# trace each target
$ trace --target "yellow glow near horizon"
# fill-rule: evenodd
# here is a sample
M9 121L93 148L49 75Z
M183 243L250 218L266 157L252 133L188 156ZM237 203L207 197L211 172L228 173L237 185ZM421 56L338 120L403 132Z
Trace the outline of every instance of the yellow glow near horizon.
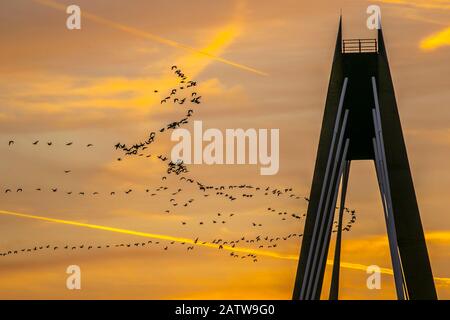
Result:
M58 219L15 212L3 210L0 210L0 214L24 218L44 221L81 227L112 232L156 239L172 241L210 248L219 249L220 245L208 242L196 241L192 239L180 237L165 235L129 230L125 229L85 223L67 220ZM254 255L289 260L298 260L298 255L290 254L283 254L271 251L252 249L250 248L234 247L226 245L222 245L222 249L228 251L251 254L256 254ZM363 271L367 270L367 265L345 262L341 262L340 266L347 269ZM450 285L450 278L438 277L433 278L445 285ZM381 273L389 275L393 275L392 269L386 268L380 268ZM333 265L333 260L327 260L327 265Z
M173 47L189 51L204 56L213 60L221 62L240 69L265 76L269 75L264 72L217 56L207 51L194 48L169 39L164 38L148 32L119 23L113 21L86 11L82 9L82 17L89 20L108 27L125 32L129 34L164 44ZM58 10L66 11L66 6L51 0L32 0L37 3ZM227 37L226 33L223 37Z

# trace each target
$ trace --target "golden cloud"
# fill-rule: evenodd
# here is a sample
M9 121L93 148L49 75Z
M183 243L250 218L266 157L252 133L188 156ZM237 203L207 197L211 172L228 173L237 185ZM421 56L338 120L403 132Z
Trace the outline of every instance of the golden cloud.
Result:
M450 27L448 27L438 32L433 34L422 40L420 44L420 48L425 51L431 51L445 46L449 46L450 44Z

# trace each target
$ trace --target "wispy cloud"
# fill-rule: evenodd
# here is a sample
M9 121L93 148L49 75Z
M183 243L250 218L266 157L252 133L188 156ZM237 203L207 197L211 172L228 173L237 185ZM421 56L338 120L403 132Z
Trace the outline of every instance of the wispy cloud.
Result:
M407 0L409 1L403 0L375 0L378 2L389 4L402 5L412 7L428 9L437 9L450 10L450 5L448 1L446 0Z
M450 10L450 5L449 1L445 0L412 0L407 1L403 0L377 0L377 2L411 8L420 9L427 9L432 10L445 11ZM446 46L450 46L450 27L447 27L435 33L428 36L420 42L419 46L422 50L426 51L430 51ZM415 15L410 13L405 16L424 22L436 24L443 24L433 19L428 19L421 16Z
M168 70L161 76L136 75L132 76L105 76L93 78L46 73L27 75L16 75L0 81L4 90L0 90L0 102L4 108L14 110L13 114L23 114L19 117L11 118L11 112L0 116L0 122L7 124L25 122L33 114L38 112L41 117L45 115L56 120L49 123L57 124L63 122L64 116L71 121L80 121L71 125L66 122L67 127L75 127L79 125L91 126L93 122L89 118L96 122L102 117L114 124L116 120L111 116L110 111L114 110L114 115L122 119L142 119L142 115L159 114L164 113L168 109L154 108L160 105L161 96L152 91L157 88L162 95L179 83L177 78ZM225 24L210 30L210 36L206 39L199 39L202 43L202 51L207 52L212 55L220 55L231 45L240 34L242 29L241 19L234 18ZM191 51L183 51L173 58L173 63L181 67L192 80L196 78L215 60L204 58L204 55ZM217 91L218 87L205 80L200 86L203 94L209 94L211 89ZM81 120L80 110L83 111ZM70 116L76 113L76 117Z
M213 60L247 71L261 75L268 75L264 72L256 69L230 60L221 57L215 54L213 50L207 50L210 48L199 49L159 36L146 31L131 27L83 10L82 13L83 18L108 27L142 38L157 42L166 45L188 51ZM34 2L59 10L66 11L66 6L51 0L33 0ZM229 29L221 33L217 43L218 46L222 42L228 41L230 37L234 37L236 34L234 29Z

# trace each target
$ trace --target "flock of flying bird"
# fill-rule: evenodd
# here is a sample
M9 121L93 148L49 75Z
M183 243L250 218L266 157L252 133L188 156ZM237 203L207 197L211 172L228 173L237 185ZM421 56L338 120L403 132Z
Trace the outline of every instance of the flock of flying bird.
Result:
M158 135L168 131L176 129L184 125L189 123L189 118L193 116L194 111L191 107L186 111L186 115L180 120L171 122L160 128L157 132L153 131L149 134L148 138L142 142L138 142L130 146L119 142L114 147L124 151L126 156L134 155L145 156L142 152L148 148L155 140ZM189 93L187 89L197 87L197 81L188 80L187 76L179 69L175 65L170 68L180 80L178 84L177 88L172 88L170 93L165 99L161 100L161 104L172 101L173 103L183 105L188 97L184 96L180 97L177 93L187 93L190 97L190 102L193 104L200 104L201 96L195 91ZM153 92L158 93L158 89ZM120 161L123 159L119 158L117 159Z
M208 241L201 241L197 238L193 243L189 243L176 241L154 241L151 240L143 242L122 243L97 245L91 244L72 245L68 244L62 245L50 245L50 244L18 249L11 249L0 253L0 256L6 256L11 255L36 253L47 250L54 252L61 251L88 250L87 251L103 249L128 249L141 248L160 245L163 251L167 251L172 245L177 244L185 246L187 251L193 251L196 245L204 245L208 244ZM258 258L254 254L240 255L233 252L232 253L233 256L242 258L251 257L254 259ZM219 243L209 242L211 244L217 244L216 246L220 251L226 243L226 242Z
M189 176L187 166L180 161L175 163L169 161L167 156L160 154L156 158L167 164L167 175L181 175L178 181L187 183L197 188L204 198L212 196L222 197L231 201L253 198L258 196L275 197L285 197L289 199L310 201L307 197L302 197L294 193L292 188L273 188L269 186L264 187L244 184L238 185L223 185L217 186L205 184ZM159 135L189 123L189 119L193 116L194 112L191 106L186 112L185 117L178 121L173 121L156 131L152 131L144 141L136 143L130 146L120 142L115 145L115 149L123 152L123 156L151 157L153 155L144 153L156 140ZM114 248L132 248L159 245L159 241L97 245L69 245L59 246L55 245L35 246L31 248L24 248L17 250L8 250L0 254L0 256L38 252L45 249L54 251L59 250L77 250L84 249L88 250ZM172 70L179 79L178 87L170 90L170 94L161 100L161 104L172 102L174 104L183 105L189 102L193 105L201 103L201 96L196 92L188 92L187 88L196 88L198 82L189 80L185 74L175 66L172 66ZM302 234L292 233L285 236L263 236L259 235L253 238L241 237L235 240L214 239L210 243L216 245L219 250L227 246L233 248L240 243L248 245L255 245L259 248L276 248L281 241L302 237ZM191 197L182 201L177 200L176 196L182 192L183 188L178 188L175 192L171 192L167 186L162 185L154 189L148 188L141 190L153 197L164 193L170 197L169 206L181 208L188 207L196 200ZM215 224L220 225L226 224L236 213L218 213L214 216L197 222L197 225ZM57 187L46 189L40 187L33 190L42 192L47 190L52 193L63 192L68 195L76 195L85 196L89 195L98 196L102 193L98 191L62 191ZM300 220L305 218L306 214L301 215L296 213L289 214L285 211L279 211L273 208L269 207L266 212L277 214L283 221L289 218ZM356 222L356 212L345 207L345 212L352 216L342 231L350 231L352 224ZM140 190L128 189L120 191L109 191L107 195L112 196L122 193L127 196ZM231 251L230 256L234 258L251 258L254 263L258 261L255 254L240 255ZM4 189L5 194L14 192L19 193L25 192L23 187ZM187 251L193 250L196 244L207 244L207 240L200 243L197 237L193 245L187 246ZM167 244L162 244L164 251L169 250L169 245L174 245L174 241L167 241ZM261 223L251 221L251 226L256 228L263 227ZM64 146L71 146L75 142L65 142ZM10 139L8 146L14 145L15 141ZM183 226L188 225L188 221L180 221ZM333 232L336 232L337 222L335 220ZM90 149L94 144L90 143L85 146ZM47 146L52 146L54 142L47 142ZM37 140L32 145L37 145L41 142ZM117 161L122 161L123 157L118 157ZM167 176L163 176L161 180L167 180ZM169 208L164 213L172 213ZM186 93L188 96L181 96L180 93ZM66 175L72 170L65 170ZM158 89L153 91L158 94ZM181 245L186 245L182 241Z
M180 245L186 247L187 251L193 251L196 245L202 245L211 244L216 245L217 249L221 250L228 246L228 250L231 251L230 256L236 258L240 257L242 259L249 257L253 259L253 262L257 262L257 256L254 254L240 255L233 251L232 250L240 243L245 243L247 247L254 245L257 249L267 248L268 249L277 247L280 241L285 241L303 236L303 234L291 233L284 236L264 236L258 235L253 238L247 238L244 236L238 239L232 240L225 240L220 238L209 241L200 241L198 237L191 243L171 241L153 241L125 243L107 244L98 245L92 244L88 244L74 245L70 244L60 245L37 245L32 247L17 249L12 249L0 252L0 256L6 256L11 255L37 253L45 250L49 250L54 252L59 251L88 250L87 251L103 249L126 248L132 249L141 248L159 245L165 252L173 245L178 243Z
M49 141L45 143L45 145L50 146L52 146L56 144L52 141ZM15 140L9 140L8 142L8 146L12 146L15 144ZM31 143L31 144L35 146L37 146L40 142L40 140L37 140ZM74 145L74 142L67 142L63 144L66 146L70 146ZM91 143L88 143L86 146L88 148L93 147L95 146Z

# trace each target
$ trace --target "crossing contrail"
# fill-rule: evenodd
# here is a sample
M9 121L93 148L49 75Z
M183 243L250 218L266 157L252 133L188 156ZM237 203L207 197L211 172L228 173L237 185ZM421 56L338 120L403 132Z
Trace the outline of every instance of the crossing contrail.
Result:
M210 248L219 249L220 244L198 241L188 238L137 231L100 225L72 221L34 215L4 210L0 210L0 214L23 218L50 222L87 228L137 236L155 239L172 241ZM279 259L292 260L298 260L298 255L290 254L284 254L271 251L239 247L234 247L226 245L221 245L223 250L242 253L251 254ZM366 272L368 266L361 264L346 262L341 262L340 266L346 269L357 270ZM435 280L447 285L450 285L450 278L438 277L434 277ZM392 269L386 268L380 268L381 273L389 275L393 275ZM332 265L334 260L327 260L327 265Z
M9 211L0 210L0 214L24 218L44 221L75 226L118 233L163 240L172 241L217 249L221 248L228 251L244 253L275 258L296 260L296 256L286 255L264 250L257 250L249 248L244 248L234 247L226 245L222 245L208 242L196 241L192 239L167 235L144 232L112 227L92 224L73 221L33 215Z
M267 76L268 74L262 71L234 62L195 48L148 32L113 21L86 11L83 9L81 14L83 19L86 19L105 26L143 38L173 47L181 49L201 55L213 60L224 63L231 66L260 75ZM66 12L67 7L64 5L51 0L32 0L35 2L48 7Z

